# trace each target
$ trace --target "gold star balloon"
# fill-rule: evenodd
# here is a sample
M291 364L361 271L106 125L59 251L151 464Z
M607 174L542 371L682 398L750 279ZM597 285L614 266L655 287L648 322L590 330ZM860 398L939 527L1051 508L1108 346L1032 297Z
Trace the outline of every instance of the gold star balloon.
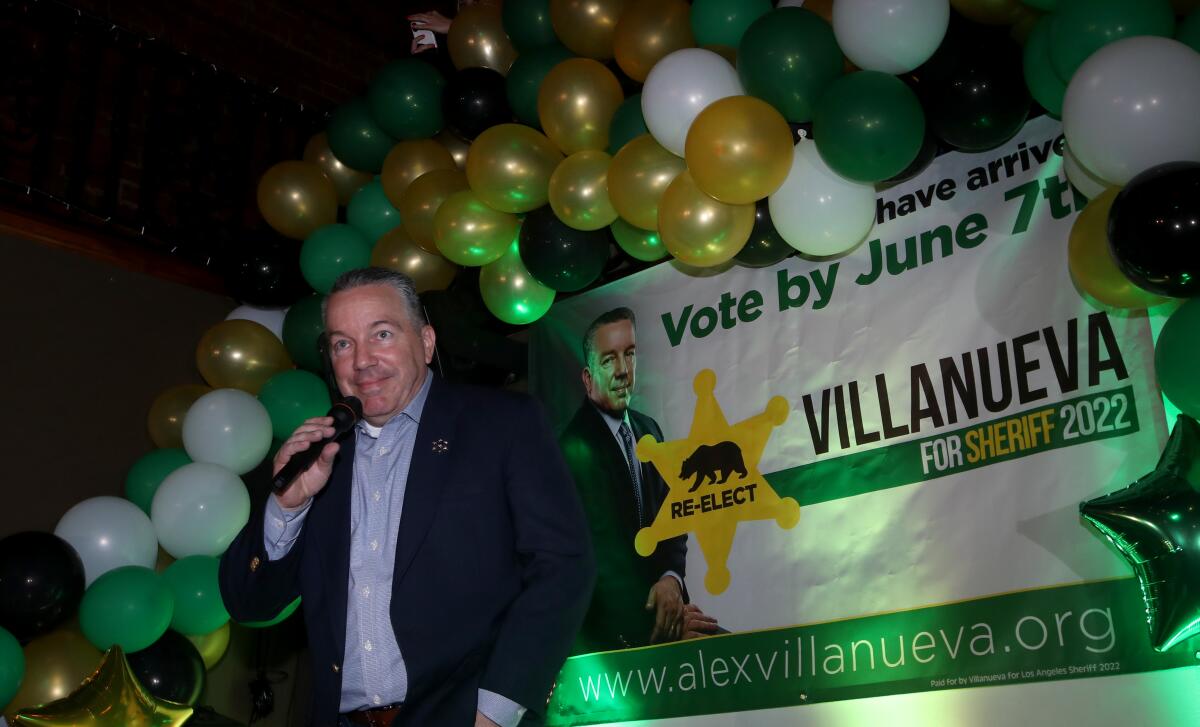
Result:
M23 709L16 714L14 726L63 727L181 727L193 713L192 707L155 698L135 678L120 647L114 646L107 651L97 671L85 680L74 692L63 698L40 706Z

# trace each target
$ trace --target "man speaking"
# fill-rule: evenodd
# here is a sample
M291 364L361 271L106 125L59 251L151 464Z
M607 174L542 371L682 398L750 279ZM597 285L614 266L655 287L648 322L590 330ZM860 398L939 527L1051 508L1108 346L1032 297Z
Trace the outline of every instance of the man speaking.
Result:
M457 386L439 380L428 367L434 352L435 332L425 321L411 280L400 273L369 267L341 275L326 301L325 324L333 375L342 394L362 400L363 419L342 441L326 443L315 463L253 516L221 560L220 587L230 616L240 621L269 619L301 595L314 670L312 720L315 725L515 725L544 710L549 690L575 636L591 593L594 570L583 514L570 478L540 409L528 396ZM282 445L274 461L275 474L295 455L334 434L331 417L309 419Z

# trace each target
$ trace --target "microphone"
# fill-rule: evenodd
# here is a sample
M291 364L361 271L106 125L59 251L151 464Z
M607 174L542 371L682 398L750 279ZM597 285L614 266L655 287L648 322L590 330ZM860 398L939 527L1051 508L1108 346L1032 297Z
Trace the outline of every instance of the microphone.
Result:
M296 478L312 466L319 457L325 445L338 439L350 430L362 417L362 403L357 397L349 396L334 404L326 415L333 418L334 435L314 443L307 449L294 454L273 479L272 484L274 492L279 493L286 489Z

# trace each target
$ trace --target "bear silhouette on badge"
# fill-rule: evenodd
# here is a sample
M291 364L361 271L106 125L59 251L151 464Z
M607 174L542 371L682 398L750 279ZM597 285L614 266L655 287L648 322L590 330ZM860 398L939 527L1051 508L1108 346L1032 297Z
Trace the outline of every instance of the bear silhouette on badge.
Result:
M702 483L707 478L710 484L723 484L728 480L731 473L737 472L740 478L744 478L747 474L740 448L734 441L724 441L713 445L701 445L687 458L683 461L679 478L685 480L694 476L696 478L688 492L694 492ZM716 479L719 472L721 479Z

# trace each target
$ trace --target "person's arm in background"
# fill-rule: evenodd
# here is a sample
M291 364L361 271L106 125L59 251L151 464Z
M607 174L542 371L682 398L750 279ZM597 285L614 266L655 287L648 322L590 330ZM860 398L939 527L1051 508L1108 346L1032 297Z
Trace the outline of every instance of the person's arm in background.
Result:
M426 12L418 13L408 16L411 27L417 30L429 30L436 34L446 36L453 21L435 10ZM436 44L421 43L419 38L414 35L410 49L411 54L415 55L435 48Z

